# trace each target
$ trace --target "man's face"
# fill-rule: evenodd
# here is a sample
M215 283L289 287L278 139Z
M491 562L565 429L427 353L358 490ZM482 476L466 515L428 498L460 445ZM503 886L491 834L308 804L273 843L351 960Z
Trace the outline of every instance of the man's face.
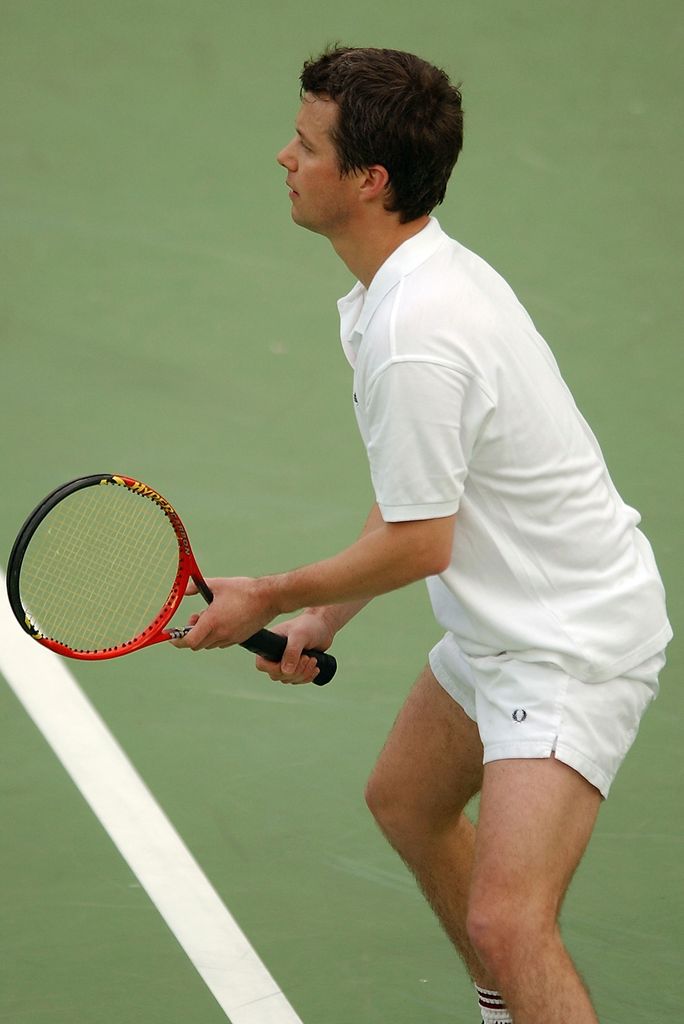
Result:
M298 224L332 239L342 233L355 209L354 199L356 175L341 176L336 151L330 134L338 115L338 106L334 101L305 93L295 124L296 132L294 137L277 155L278 163L288 171L286 182L290 190L292 219Z

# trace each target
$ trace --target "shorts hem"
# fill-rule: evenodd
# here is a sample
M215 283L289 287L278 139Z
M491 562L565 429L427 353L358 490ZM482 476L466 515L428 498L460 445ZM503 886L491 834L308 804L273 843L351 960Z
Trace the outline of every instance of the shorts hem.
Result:
M600 792L603 798L607 798L616 774L622 762L615 767L615 771L612 778L594 762L581 752L559 740L555 752L555 757L576 771Z
M559 740L546 740L490 744L485 747L483 760L484 764L500 760L548 759L552 756L574 770L598 790L605 799L608 795L613 780L599 767L582 753Z

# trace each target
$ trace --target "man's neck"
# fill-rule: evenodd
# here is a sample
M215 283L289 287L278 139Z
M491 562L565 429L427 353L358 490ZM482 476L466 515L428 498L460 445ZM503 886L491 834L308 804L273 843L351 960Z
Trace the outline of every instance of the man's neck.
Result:
M365 287L369 287L376 273L394 251L406 241L423 230L430 220L428 215L403 224L393 220L388 223L386 219L371 226L366 226L362 234L352 233L336 238L330 239L336 252L352 273Z

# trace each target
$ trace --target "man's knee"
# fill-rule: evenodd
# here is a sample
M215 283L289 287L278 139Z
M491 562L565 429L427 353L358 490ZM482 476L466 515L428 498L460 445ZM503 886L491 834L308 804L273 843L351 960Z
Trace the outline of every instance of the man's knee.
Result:
M466 929L469 940L484 965L499 979L510 969L515 969L521 958L534 957L539 948L545 946L552 937L558 934L557 915L552 901L530 898L521 893L506 891L494 886L489 890L471 891L466 920Z
M371 775L366 784L364 795L366 805L380 828L384 833L390 835L399 834L409 826L412 815L409 807L401 798L400 785L385 773L381 773L376 769Z
M377 824L390 843L403 855L409 856L416 845L421 846L432 841L432 837L441 829L441 822L437 821L435 811L416 794L409 791L401 775L396 776L386 770L376 768L367 782L364 793L366 803Z
M466 931L471 944L484 964L492 971L506 952L503 945L513 940L510 927L515 925L514 915L510 913L506 907L497 902L484 900L474 901L471 896L466 919Z
M377 767L367 782L364 794L366 803L377 824L387 839L404 858L410 860L429 852L441 840L456 837L460 827L467 827L468 832L472 832L472 825L462 813L469 797L446 804L437 799L431 799L422 789L414 790L406 784L404 773L395 776L384 767Z

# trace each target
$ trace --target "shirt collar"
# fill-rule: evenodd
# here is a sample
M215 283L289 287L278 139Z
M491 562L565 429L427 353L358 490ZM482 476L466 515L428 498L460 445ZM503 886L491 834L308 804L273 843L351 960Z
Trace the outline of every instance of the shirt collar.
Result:
M338 301L340 320L341 343L349 360L354 365L358 344L376 310L382 301L401 279L413 271L435 253L446 236L436 219L431 217L427 225L419 232L400 245L378 269L367 291L359 281L348 294Z

